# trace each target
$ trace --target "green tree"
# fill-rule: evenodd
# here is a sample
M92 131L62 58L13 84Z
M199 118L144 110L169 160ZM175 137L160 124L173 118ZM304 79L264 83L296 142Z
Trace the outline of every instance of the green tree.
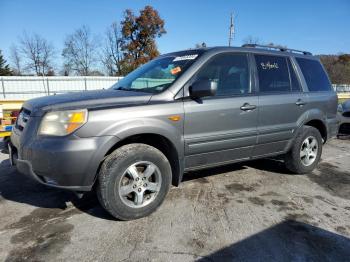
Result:
M166 33L164 26L165 22L159 15L158 11L151 6L147 6L141 10L139 16L135 16L132 10L128 9L125 11L124 18L121 23L121 29L122 33L121 42L121 49L123 52L123 58L121 61L121 68L122 74L126 74L133 70L139 66L158 56L159 54L156 43L156 38L161 36Z
M7 61L4 58L2 54L2 52L0 49L0 76L8 76L12 75L12 72L8 64L7 65Z

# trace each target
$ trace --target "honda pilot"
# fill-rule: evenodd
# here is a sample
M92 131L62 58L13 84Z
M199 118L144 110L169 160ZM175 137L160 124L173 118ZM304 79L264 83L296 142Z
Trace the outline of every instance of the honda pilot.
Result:
M189 50L161 55L133 71L107 90L91 91L50 96L30 100L24 103L12 133L9 149L11 162L17 166L18 171L45 185L74 191L80 194L95 189L102 206L112 215L120 220L130 220L146 216L155 211L165 199L171 185L177 186L189 171L256 159L283 155L286 167L293 173L300 174L311 172L320 160L323 144L336 135L338 130L337 111L337 96L319 59L308 52L271 46L248 45L241 47L218 47Z

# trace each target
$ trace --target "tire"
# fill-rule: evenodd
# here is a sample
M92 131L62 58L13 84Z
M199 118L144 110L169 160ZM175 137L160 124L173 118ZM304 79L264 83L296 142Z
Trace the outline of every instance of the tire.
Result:
M147 216L155 211L163 202L169 190L172 178L172 173L170 163L163 153L154 147L144 144L136 143L122 146L107 156L102 165L99 173L97 191L98 198L102 206L114 217L121 220L132 220Z
M316 128L309 126L303 126L293 142L292 148L290 150L285 156L285 164L287 169L294 173L299 174L304 174L309 173L314 170L318 163L320 159L322 152L322 138L320 132ZM317 150L315 153L315 147L313 146L314 140L317 145ZM305 141L308 139L308 142Z

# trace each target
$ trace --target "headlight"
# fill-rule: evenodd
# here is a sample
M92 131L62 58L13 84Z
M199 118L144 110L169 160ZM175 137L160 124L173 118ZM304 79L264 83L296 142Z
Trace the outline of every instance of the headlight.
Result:
M82 126L87 122L88 112L85 108L84 110L76 110L62 111L50 112L45 115L40 125L39 131L39 135L63 136L70 134Z

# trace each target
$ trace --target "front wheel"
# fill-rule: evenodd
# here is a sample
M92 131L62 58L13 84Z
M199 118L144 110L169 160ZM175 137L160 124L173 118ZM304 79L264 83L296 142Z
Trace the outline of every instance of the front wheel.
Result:
M286 154L285 159L285 163L287 168L294 173L303 174L311 172L317 165L320 159L322 152L322 138L320 132L316 128L309 126L304 126L300 131L296 138L290 151Z
M101 167L99 175L99 184L97 190L99 200L102 205L110 214L119 219L124 220L130 220L140 218L148 215L155 211L161 204L165 198L171 183L171 169L169 161L161 151L151 146L144 144L128 144L117 149L106 158Z

